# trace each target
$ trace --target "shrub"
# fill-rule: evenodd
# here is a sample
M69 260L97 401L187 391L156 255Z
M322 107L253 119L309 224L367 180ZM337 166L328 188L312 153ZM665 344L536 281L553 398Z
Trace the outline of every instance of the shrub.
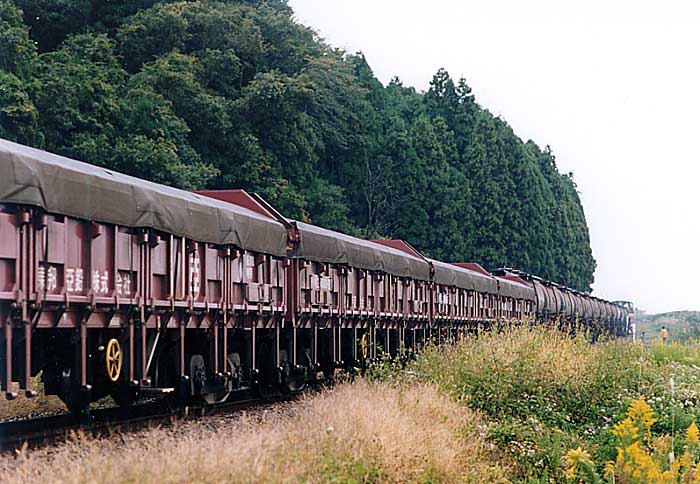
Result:
M641 395L645 396L658 416L654 431L658 434L671 434L679 428L685 428L700 415L700 367L692 363L699 350L678 345L658 345L650 349L621 340L603 341L592 345L584 333L570 334L540 326L511 326L499 332L486 332L463 340L452 346L429 347L419 354L411 369L419 379L432 382L460 402L485 413L492 422L490 437L518 463L516 478L534 481L554 480L559 482L565 479L563 456L567 449L581 447L586 449L599 464L615 458L617 441L609 431L610 424L623 418L630 403Z

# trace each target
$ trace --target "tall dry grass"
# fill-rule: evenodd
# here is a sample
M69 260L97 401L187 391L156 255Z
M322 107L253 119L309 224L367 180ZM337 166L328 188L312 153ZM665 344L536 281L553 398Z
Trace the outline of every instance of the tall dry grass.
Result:
M480 415L439 393L434 386L423 384L408 386L359 381L340 385L332 390L308 397L300 403L280 406L275 411L229 419L212 419L98 441L90 440L68 443L49 450L24 453L15 458L0 458L0 482L49 482L66 483L109 482L169 483L192 482L269 483L390 483L449 482L492 483L505 482L506 471L485 438L486 426Z

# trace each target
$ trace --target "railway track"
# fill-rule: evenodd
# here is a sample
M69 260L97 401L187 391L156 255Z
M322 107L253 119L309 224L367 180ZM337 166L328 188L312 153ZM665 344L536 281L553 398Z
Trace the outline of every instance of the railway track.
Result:
M292 394L339 371L350 372L386 355L398 358L403 348L418 351L433 341L454 340L475 330L508 323L540 321L545 324L581 324L595 334L625 335L634 317L633 303L605 301L509 267L491 273L475 262L444 262L429 258L403 240L366 240L287 218L261 197L237 189L192 193L153 183L0 139L0 194L0 394L13 401L20 393L35 395L32 379L40 371L46 395L55 395L76 413L108 394L125 403L135 396L213 402L248 388ZM60 440L76 430L97 434L179 418L176 411L146 405L128 410L92 410L89 423L63 416L0 425L0 450Z
M282 398L264 398L248 395L237 400L207 407L187 407L177 410L170 408L161 401L151 402L133 406L127 409L115 408L94 409L86 418L79 418L71 414L66 414L0 423L0 453L14 452L20 449L30 448L34 449L66 441L79 434L99 437L121 432L132 432L154 425L169 425L177 421L238 411L280 402ZM286 397L287 400L294 397Z

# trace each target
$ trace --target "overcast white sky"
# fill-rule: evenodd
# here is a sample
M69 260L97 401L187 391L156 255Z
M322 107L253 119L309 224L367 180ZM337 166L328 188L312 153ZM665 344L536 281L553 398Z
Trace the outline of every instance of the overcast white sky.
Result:
M592 247L598 266L595 276L594 294L609 299L629 299L650 312L700 308L700 223L697 211L700 176L698 115L700 108L700 11L694 2L589 0L585 2L501 0L466 1L354 0L289 0L301 22L314 28L331 44L352 52L363 51L378 78L385 84L395 75L419 90L426 90L436 69L444 66L454 78L465 77L480 104L505 119L522 139L552 146L561 172L573 171L590 227Z

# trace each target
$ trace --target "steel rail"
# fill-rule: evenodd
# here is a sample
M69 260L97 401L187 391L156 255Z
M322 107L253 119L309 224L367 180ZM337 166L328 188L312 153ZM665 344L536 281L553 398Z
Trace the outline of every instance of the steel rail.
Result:
M14 452L29 448L34 449L68 441L78 435L88 435L94 437L111 435L117 432L134 432L156 424L172 424L179 421L234 412L280 402L295 397L285 397L269 398L251 396L220 404L195 407L188 407L176 409L170 408L162 401L150 402L129 407L125 409L114 407L92 410L83 418L68 413L59 415L27 419L0 423L0 453Z

